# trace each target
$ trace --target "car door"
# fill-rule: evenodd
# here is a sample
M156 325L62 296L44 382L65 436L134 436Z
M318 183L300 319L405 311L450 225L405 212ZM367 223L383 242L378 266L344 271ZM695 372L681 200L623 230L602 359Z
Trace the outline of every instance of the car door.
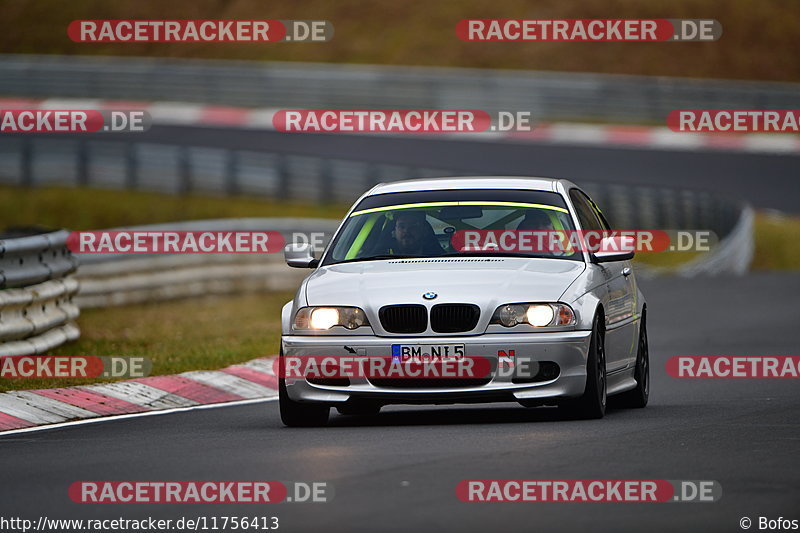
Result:
M606 339L605 343L607 364L607 369L609 373L622 369L630 365L632 352L631 339L635 332L634 316L636 287L633 278L630 261L614 261L592 265L602 273L606 285L604 305L606 324ZM578 189L571 189L570 196L583 231L610 231L607 222L591 199Z

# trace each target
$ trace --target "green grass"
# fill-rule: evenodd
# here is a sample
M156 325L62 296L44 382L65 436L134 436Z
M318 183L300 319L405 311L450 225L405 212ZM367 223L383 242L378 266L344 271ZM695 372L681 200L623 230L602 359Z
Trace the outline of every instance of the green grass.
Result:
M216 369L264 356L277 354L279 349L281 307L294 296L293 292L277 292L252 295L214 297L83 311L78 321L81 331L81 339L51 351L52 355L117 356L138 356L150 358L152 364L151 375L173 374L193 370ZM2 379L0 383L0 391L71 386L114 380L104 379Z
M752 270L800 270L800 217L793 217L776 214L758 213L755 220L755 249Z
M795 0L676 0L666 1L612 0L601 2L568 2L561 0L400 0L335 0L272 0L266 3L261 0L199 0L164 2L160 0L83 0L75 3L58 0L17 0L4 3L0 26L0 53L68 54L363 63L518 69L785 81L800 81L800 54L796 53L800 13ZM723 25L723 35L719 41L702 43L550 42L460 42L455 33L455 25L462 18L715 18ZM71 20L82 19L325 19L334 23L335 37L328 43L200 43L74 43L66 37L66 29Z
M10 186L0 186L0 227L37 225L52 228L65 228L73 230L84 230L188 220L246 217L307 217L340 218L346 211L346 206L324 206L312 204L280 202L268 199L243 196L222 197L193 194L183 196L179 195L129 191L63 187L22 188Z
M662 252L650 253L638 253L634 256L633 263L659 268L674 268L696 258L702 254L702 252L686 251L687 252L667 251Z
M776 213L766 213L760 212L756 214L754 225L754 241L755 247L751 269L755 271L800 271L800 242L798 238L800 234L800 217L783 215ZM697 252L662 252L660 253L640 253L635 256L634 261L647 266L670 269L696 258L701 254Z

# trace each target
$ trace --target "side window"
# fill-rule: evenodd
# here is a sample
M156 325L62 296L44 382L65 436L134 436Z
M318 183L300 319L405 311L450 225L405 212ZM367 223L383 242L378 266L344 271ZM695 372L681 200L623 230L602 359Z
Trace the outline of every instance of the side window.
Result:
M576 211L577 217L584 231L602 231L604 228L594 208L591 204L589 199L577 189L572 189L569 194Z
M587 195L586 198L592 207L595 214L599 220L604 230L610 231L611 227L609 223L595 202L590 198Z

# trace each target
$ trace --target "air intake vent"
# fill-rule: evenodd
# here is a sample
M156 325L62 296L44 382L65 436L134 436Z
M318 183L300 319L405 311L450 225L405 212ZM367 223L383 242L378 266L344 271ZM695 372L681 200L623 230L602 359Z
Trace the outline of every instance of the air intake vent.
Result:
M477 387L485 385L491 382L492 376L482 378L370 378L369 382L377 387L410 389L419 388L425 388L436 389L445 388L449 389Z
M480 309L477 305L469 304L441 304L433 306L431 310L431 328L438 333L449 333L464 332L473 330L476 326L480 317Z
M388 262L391 264L426 263L463 263L486 262L504 262L504 259L471 258L458 259L444 258L442 259L415 259L393 260Z
M379 318L384 329L389 332L406 334L411 333L423 333L427 328L427 310L423 305L413 304L407 305L394 305L382 307L379 312Z

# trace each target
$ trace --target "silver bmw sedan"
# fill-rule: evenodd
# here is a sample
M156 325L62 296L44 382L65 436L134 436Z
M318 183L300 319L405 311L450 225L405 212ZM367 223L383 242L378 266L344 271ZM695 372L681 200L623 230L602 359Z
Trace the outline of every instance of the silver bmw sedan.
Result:
M630 265L634 250L626 239L615 235L600 209L578 186L564 179L514 177L469 177L409 180L376 185L355 202L319 259L308 244L287 245L285 256L289 266L314 269L282 312L282 341L278 365L281 420L288 426L318 426L327 423L331 406L346 415L373 414L388 404L433 404L514 401L527 407L558 406L568 417L603 418L609 396L624 407L645 407L649 393L649 363L646 324L647 307Z

